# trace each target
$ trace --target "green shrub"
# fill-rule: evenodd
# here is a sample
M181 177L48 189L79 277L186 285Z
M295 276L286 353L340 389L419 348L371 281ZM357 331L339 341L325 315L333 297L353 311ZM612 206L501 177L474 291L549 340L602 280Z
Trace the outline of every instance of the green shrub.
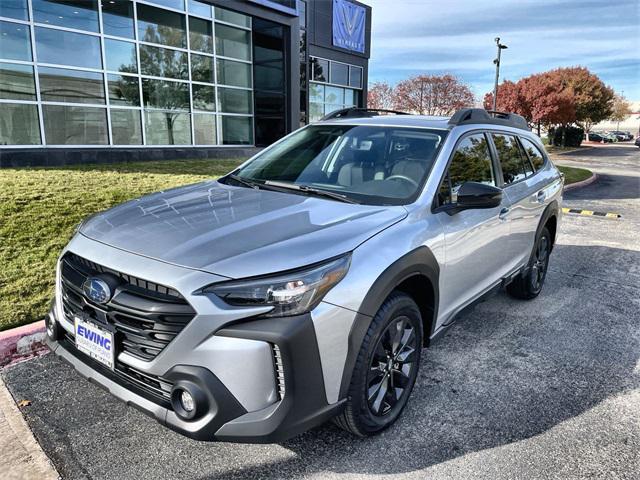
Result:
M574 147L579 147L584 137L584 130L581 128L573 126L562 126L549 129L548 137L551 145L555 146Z

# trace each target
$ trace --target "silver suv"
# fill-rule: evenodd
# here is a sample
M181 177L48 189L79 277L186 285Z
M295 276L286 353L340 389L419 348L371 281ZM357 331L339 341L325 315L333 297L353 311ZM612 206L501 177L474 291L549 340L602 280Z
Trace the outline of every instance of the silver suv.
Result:
M422 350L443 333L462 309L502 285L515 297L529 300L540 294L560 219L563 178L521 116L467 108L448 118L380 114L376 111L349 108L290 134L222 178L153 194L121 205L85 220L58 260L56 297L46 322L51 348L84 376L174 430L195 439L255 442L278 442L333 418L344 429L361 436L376 434L393 423L405 407L417 377Z

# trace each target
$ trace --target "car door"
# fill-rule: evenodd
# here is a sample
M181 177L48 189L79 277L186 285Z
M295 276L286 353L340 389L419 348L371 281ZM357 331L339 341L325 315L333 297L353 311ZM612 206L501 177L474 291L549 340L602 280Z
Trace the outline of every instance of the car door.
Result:
M536 230L545 206L546 194L541 177L534 175L535 169L521 145L516 135L504 133L492 132L491 138L502 172L503 190L509 203L507 207L509 210L507 216L510 228L510 234L507 249L511 258L515 259L518 266L527 262L532 251Z
M510 262L506 261L505 254L509 233L508 223L504 217L504 213L508 200L503 200L503 204L495 208L481 209L469 209L453 213L446 207L455 204L457 192L461 185L468 181L477 182L499 186L496 164L492 158L489 142L485 133L477 132L468 134L460 139L449 161L448 167L439 189L435 212L443 226L445 243L445 260L440 276L440 323L445 322L460 309L499 281L509 272Z

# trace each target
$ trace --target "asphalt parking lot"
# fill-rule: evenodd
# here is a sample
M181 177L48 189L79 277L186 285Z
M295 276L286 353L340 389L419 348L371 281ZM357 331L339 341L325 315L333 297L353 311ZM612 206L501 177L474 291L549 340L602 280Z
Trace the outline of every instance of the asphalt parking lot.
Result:
M502 292L465 312L447 335L423 355L420 376L406 412L395 426L376 438L357 439L329 424L281 444L261 445L199 443L173 433L89 383L52 355L19 364L1 372L15 399L28 399L33 403L22 410L38 441L64 478L151 479L178 478L201 479L230 478L293 479L386 477L414 479L435 478L598 478L637 479L640 471L640 149L625 145L604 147L562 156L562 163L590 168L600 175L598 183L566 194L566 207L621 213L620 219L565 215L542 296L532 302L513 301Z

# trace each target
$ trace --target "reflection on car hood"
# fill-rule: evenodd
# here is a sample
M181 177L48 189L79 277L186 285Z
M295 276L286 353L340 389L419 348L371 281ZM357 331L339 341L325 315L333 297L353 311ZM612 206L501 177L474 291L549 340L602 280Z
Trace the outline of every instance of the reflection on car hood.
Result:
M117 248L163 261L232 278L240 278L287 270L314 263L352 250L372 236L406 216L406 211L402 206L386 207L351 204L308 196L224 185L214 180L154 194L125 203L93 217L81 227L81 233L87 237Z

